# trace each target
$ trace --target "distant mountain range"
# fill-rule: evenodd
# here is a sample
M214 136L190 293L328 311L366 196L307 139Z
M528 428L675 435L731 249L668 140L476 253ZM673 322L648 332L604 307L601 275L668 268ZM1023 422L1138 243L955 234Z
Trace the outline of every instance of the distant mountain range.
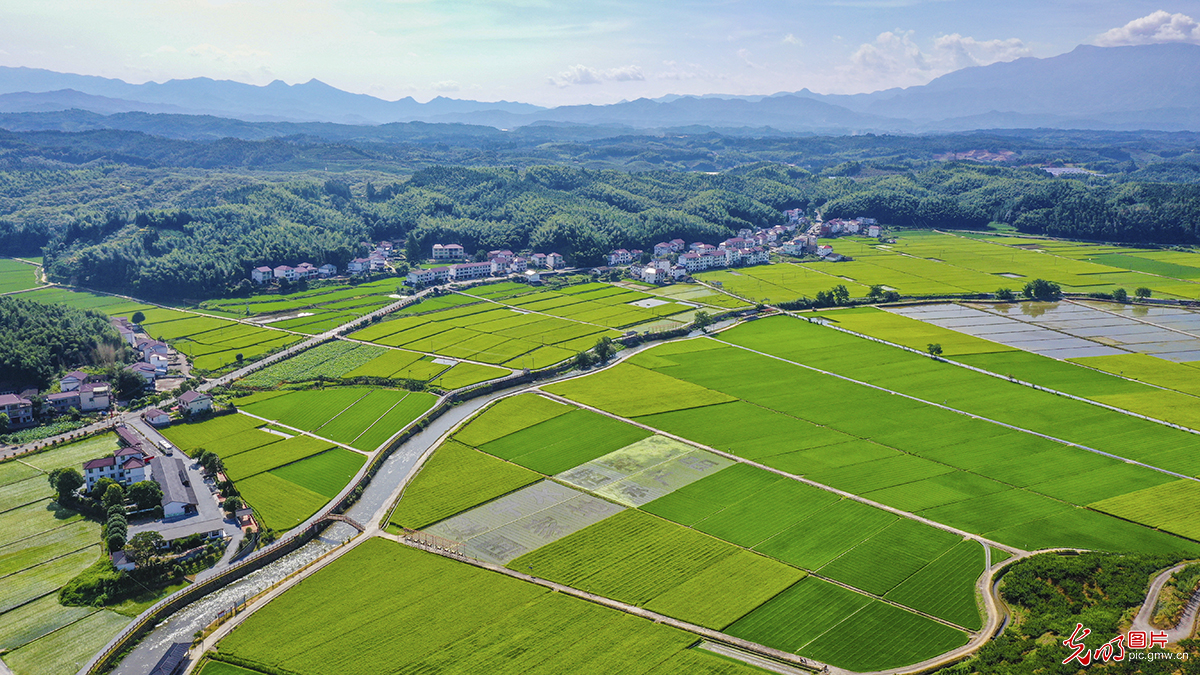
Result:
M1081 46L1068 53L1046 59L1028 58L959 70L920 86L855 95L819 95L807 90L763 96L670 96L604 105L563 106L549 109L525 103L469 101L439 97L422 104L409 97L395 101L342 91L316 80L291 86L279 81L263 86L202 78L142 84L28 68L0 68L0 113L48 113L44 115L0 115L0 127L29 129L126 128L145 117L127 114L204 115L249 122L332 123L343 125L383 125L399 122L455 123L509 129L532 125L599 126L630 129L693 128L759 128L792 133L915 133L1005 128L1043 128L1117 130L1200 130L1200 46L1185 43L1122 47ZM247 125L235 137L278 135ZM99 114L86 116L53 114L70 109ZM166 119L160 119L154 127L171 127Z

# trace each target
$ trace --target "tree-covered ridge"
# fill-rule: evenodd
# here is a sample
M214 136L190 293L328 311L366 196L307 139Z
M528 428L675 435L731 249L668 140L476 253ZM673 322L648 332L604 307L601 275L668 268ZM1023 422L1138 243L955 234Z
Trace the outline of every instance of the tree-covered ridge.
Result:
M513 168L434 167L418 171L405 181L373 174L318 180L306 175L275 181L258 176L169 174L127 169L0 173L0 200L24 219L21 223L0 221L0 245L8 252L44 245L48 272L53 279L148 297L200 299L246 290L249 269L261 265L332 262L340 267L365 251L364 240L408 241L410 251L424 258L434 243L461 243L470 251L497 249L557 251L575 265L597 265L611 248L647 248L667 238L719 242L744 227L755 228L780 222L783 209L798 208L830 218L865 215L890 225L943 228L983 228L992 222L1009 223L1023 232L1114 241L1188 243L1200 241L1200 186L1056 178L1038 169L1016 169L954 161L921 171L885 174L850 163L817 174L780 164L756 163L723 173L661 171L637 173L556 166ZM57 207L34 206L23 195L30 191L53 199ZM56 178L76 186L81 204L70 204L70 193L54 187Z
M32 386L44 388L62 371L85 365L109 365L117 361L123 350L122 341L106 316L97 312L24 300L17 296L0 296L0 382L16 386Z

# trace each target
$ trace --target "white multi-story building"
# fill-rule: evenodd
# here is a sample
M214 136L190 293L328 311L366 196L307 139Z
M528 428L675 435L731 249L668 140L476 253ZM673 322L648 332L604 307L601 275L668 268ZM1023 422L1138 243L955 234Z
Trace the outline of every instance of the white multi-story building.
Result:
M450 266L449 271L449 279L452 281L459 281L489 277L492 273L492 263L484 262L479 263L463 263Z
M439 244L434 244L432 248L432 256L435 261L448 260L458 260L465 258L465 252L463 246L456 244L449 244L445 245Z

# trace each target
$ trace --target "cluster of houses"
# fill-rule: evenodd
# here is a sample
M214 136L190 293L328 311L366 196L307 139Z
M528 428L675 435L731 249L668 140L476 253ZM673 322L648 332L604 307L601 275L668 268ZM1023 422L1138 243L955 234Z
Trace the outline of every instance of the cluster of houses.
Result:
M833 219L822 222L820 228L820 236L826 237L853 234L862 234L873 238L880 236L881 229L874 218L857 217L857 218L845 220L841 219Z
M113 317L110 322L121 336L140 356L139 360L126 368L143 379L144 387L152 388L156 380L167 375L169 367L171 349L167 343L147 337L143 334L140 338L138 327L124 317Z
M47 395L42 415L51 411L56 414L65 414L73 410L87 413L107 410L112 404L112 388L108 383L99 378L80 371L73 371L60 379L60 392ZM17 393L7 393L0 395L0 413L7 415L9 422L9 429L15 430L34 426L38 423L34 413L34 399L40 393L34 388Z
M275 280L284 280L290 282L294 282L305 279L320 278L328 278L337 275L337 267L332 264L327 264L317 267L307 262L303 262L296 266L281 265L276 267L262 266L253 269L250 274L252 281L258 284L265 284Z
M281 265L275 267L261 266L251 270L250 279L261 286L276 280L284 280L290 282L318 278L330 278L338 275L338 267L330 262L318 267L308 262L303 262L296 266ZM368 247L374 247L367 256L353 259L347 265L346 272L353 276L369 273L387 271L388 261L395 251L393 243L389 241L382 241L377 244L365 243Z
M617 249L609 253L608 262L610 266L631 265L630 274L646 282L659 284L682 279L696 272L712 269L763 264L769 263L770 250L781 246L783 240L801 224L802 219L798 215L795 221L791 220L784 224L755 231L747 228L740 230L737 235L716 245L701 242L685 243L681 238L655 244L651 253L651 261L644 265L639 263L644 253L640 250ZM795 242L787 242L794 251Z
M524 275L529 281L535 282L541 280L534 269L560 269L566 266L564 257L557 253L534 253L528 259L515 254L509 250L495 250L487 252L487 262L465 262L426 269L412 269L407 276L408 284L425 286L453 281L461 281L516 274ZM465 258L465 253L459 244L435 244L433 248L433 259L438 262Z

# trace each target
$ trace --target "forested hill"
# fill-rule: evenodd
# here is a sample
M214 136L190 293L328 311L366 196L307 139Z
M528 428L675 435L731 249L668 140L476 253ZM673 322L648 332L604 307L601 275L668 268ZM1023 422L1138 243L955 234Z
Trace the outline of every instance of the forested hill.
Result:
M364 242L391 238L426 256L433 243L462 243L469 251L503 248L561 252L575 265L597 265L612 247L647 247L668 238L718 242L741 228L781 223L783 209L799 208L828 217L866 215L897 227L984 228L991 222L1009 223L1026 232L1115 241L1178 243L1200 242L1200 186L1111 180L1055 178L1043 171L951 163L915 172L882 172L867 165L845 164L815 175L799 168L763 163L724 173L591 171L554 165L524 169L437 167L419 171L406 180L348 175L321 180L308 176L269 177L108 167L73 171L16 171L0 174L0 199L9 215L0 222L0 254L43 248L50 278L104 290L128 292L151 299L197 299L249 290L248 271L260 265L334 262L342 269L348 260L367 251Z
M0 383L18 387L34 386L44 388L65 369L88 365L107 365L116 362L123 353L122 341L104 314L57 305L48 305L11 296L0 296Z
M1024 231L1088 239L1172 244L1200 242L1200 134L1021 132L911 137L731 137L713 133L593 138L565 128L536 131L561 140L518 134L500 142L425 124L411 142L327 142L311 138L202 141L174 140L128 131L0 133L0 255L43 255L51 279L155 299L198 299L248 291L248 270L260 265L344 263L365 252L367 241L405 241L424 256L433 243L463 243L467 248L557 251L577 265L597 264L612 247L648 247L666 238L719 242L740 228L780 223L783 209L798 208L827 217L864 215L900 227L982 228L995 221ZM1081 166L1106 174L1054 178L1038 167L1045 164ZM954 161L964 153L987 161Z

